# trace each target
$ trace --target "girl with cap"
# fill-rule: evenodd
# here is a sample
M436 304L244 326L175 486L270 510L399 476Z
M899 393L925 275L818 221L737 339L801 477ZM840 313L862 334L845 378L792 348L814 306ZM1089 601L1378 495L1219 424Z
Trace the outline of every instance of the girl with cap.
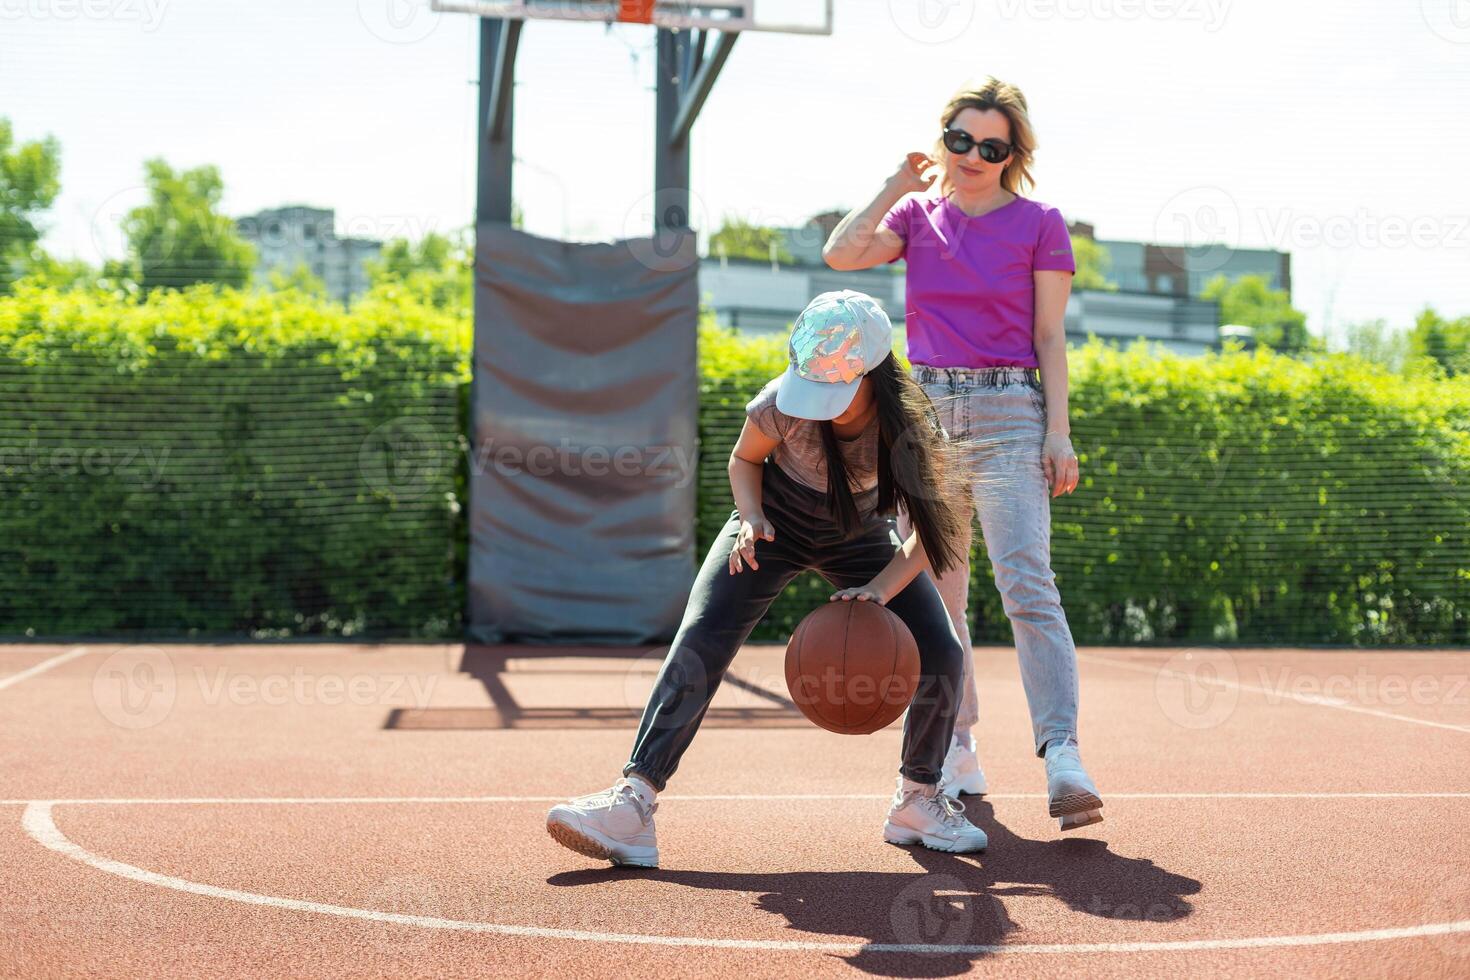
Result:
M1024 96L1016 87L992 78L957 92L944 108L933 156L912 152L868 205L847 215L832 231L823 256L835 270L865 269L905 258L907 348L915 378L930 396L951 435L977 448L966 465L972 476L973 512L978 512L997 587L1013 631L1032 723L1036 754L1046 760L1050 815L1060 817L1063 830L1099 822L1102 803L1077 750L1078 683L1075 648L1051 569L1049 498L1076 489L1079 465L1069 437L1064 315L1075 266L1067 225L1057 208L1020 195L1028 183L1036 142ZM970 730L979 718L971 657L967 652L962 698L945 767L944 793L985 793L986 785ZM971 531L967 515L960 563L939 576L938 585L966 650L971 651L967 612ZM900 513L900 534L908 525Z
M848 289L817 295L797 319L789 343L789 366L746 405L747 417L728 466L736 506L712 545L694 583L683 619L656 680L621 779L604 791L551 807L548 833L570 849L620 865L658 866L654 819L658 794L676 769L735 654L784 587L800 573L813 568L837 589L829 600L880 602L906 622L921 653L921 677L905 719L898 783L882 833L887 841L955 852L982 850L987 836L965 817L963 806L937 789L950 740L965 652L931 574L964 561L957 547L964 530L958 453L948 441L928 398L894 359L890 321L875 299ZM901 538L895 525L898 506L904 506L914 530Z

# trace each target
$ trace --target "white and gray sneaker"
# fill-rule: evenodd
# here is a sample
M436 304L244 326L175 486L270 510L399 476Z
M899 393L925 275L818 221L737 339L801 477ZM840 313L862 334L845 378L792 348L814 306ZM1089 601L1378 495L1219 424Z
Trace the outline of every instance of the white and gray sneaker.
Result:
M903 792L901 780L883 829L884 839L889 843L901 845L919 843L930 849L948 852L963 853L984 850L988 843L987 834L967 819L963 804L939 792L937 784Z
M1081 763L1076 740L1069 738L1051 740L1047 745L1045 759L1048 783L1049 815L1060 818L1060 830L1071 830L1103 821L1101 810L1103 803L1093 782Z
M979 763L974 738L968 734L962 742L957 736L952 736L951 743L943 764L940 784L942 793L953 798L958 798L961 794L983 796L988 792L987 781Z
M564 846L586 856L609 860L615 865L658 868L658 855L653 815L658 807L658 802L645 803L628 779L622 777L609 789L552 806L547 817L547 830L551 837Z

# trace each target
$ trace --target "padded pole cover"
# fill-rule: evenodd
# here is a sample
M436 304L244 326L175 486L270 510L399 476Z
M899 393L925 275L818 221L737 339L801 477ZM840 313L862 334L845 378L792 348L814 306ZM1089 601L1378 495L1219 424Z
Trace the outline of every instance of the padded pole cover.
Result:
M670 642L680 623L694 575L698 384L696 366L698 296L695 236L688 228L664 228L649 238L577 244L537 237L500 222L485 222L477 234L469 527L467 637L471 642L576 645L646 645Z

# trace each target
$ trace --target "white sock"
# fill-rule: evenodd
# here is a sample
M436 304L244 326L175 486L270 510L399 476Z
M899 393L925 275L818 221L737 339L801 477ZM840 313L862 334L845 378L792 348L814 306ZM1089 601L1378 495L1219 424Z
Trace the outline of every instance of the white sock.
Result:
M956 743L967 748L971 746L972 742L971 730L969 727L961 728L956 727L953 732L953 738Z
M626 777L640 798L646 805L654 802L658 791L648 781L636 774L632 774Z
M937 790L937 784L932 784L920 783L912 780L907 777L903 777L902 784L902 791L905 795L910 792L919 792L925 795L930 795Z

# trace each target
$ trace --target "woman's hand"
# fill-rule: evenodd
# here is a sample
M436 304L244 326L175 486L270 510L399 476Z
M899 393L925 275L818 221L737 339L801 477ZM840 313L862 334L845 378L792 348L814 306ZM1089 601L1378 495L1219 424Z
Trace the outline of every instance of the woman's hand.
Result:
M924 153L915 151L909 153L891 177L890 182L904 193L923 191L927 189L938 176L937 171L926 177L925 172L940 165Z
M729 574L736 574L743 570L742 562L748 563L753 570L760 567L755 559L755 543L756 539L774 540L775 534L773 525L761 515L756 515L749 519L743 519L733 548L729 558Z
M1042 451L1042 466L1054 498L1063 493L1071 493L1077 486L1079 475L1079 465L1068 434L1059 432L1048 432L1045 436Z
M878 590L872 587L871 583L864 586L843 589L832 595L828 601L846 600L871 601L881 604L886 604L886 597Z

